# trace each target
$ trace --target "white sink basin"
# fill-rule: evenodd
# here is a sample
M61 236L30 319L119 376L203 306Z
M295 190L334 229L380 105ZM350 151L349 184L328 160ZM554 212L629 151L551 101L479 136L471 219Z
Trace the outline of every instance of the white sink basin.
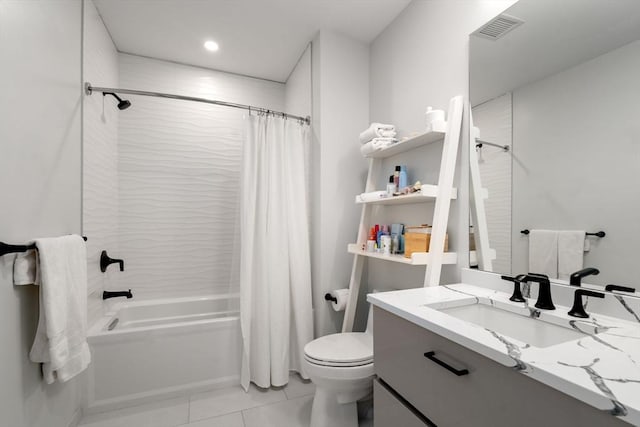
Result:
M466 321L505 336L510 337L533 346L542 348L580 339L597 332L594 327L577 319L580 331L571 327L566 320L553 315L554 311L544 311L544 319L531 317L531 312L523 307L506 307L506 309L487 304L482 301L472 301L463 305L457 304L449 307L439 304L433 308L461 320Z

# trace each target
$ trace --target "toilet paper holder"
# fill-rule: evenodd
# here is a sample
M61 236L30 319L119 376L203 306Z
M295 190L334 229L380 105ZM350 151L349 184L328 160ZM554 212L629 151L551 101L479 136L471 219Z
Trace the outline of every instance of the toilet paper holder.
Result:
M326 293L324 297L325 300L327 301L331 301L335 303L337 303L337 298L333 296L329 293Z

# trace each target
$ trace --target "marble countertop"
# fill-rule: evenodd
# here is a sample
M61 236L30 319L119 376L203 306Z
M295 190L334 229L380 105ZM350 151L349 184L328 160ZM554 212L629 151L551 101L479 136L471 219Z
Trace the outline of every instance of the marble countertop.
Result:
M556 305L556 310L551 311L534 309L535 301L517 303L509 301L510 294L467 284L452 285L368 294L367 300L374 305L431 331L558 390L634 425L640 425L640 324L594 313L587 319L579 319L567 315L569 307ZM478 302L500 308L539 320L570 328L581 333L585 337L545 347L536 347L497 332L454 317L438 310L440 308L464 305Z

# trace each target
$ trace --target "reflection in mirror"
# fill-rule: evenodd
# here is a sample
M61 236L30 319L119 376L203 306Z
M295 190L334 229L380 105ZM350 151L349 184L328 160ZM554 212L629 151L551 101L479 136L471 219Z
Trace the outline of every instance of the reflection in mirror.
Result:
M481 186L488 190L488 198L482 199L487 221L474 223L476 243L484 230L495 256L490 263L481 263L480 267L499 273L516 274L527 272L545 273L558 282L568 282L570 273L588 267L596 267L601 273L581 279L586 283L640 286L633 272L640 249L640 172L640 1L634 0L521 0L503 13L522 21L521 25L493 38L476 32L470 36L470 89L473 125L478 128L480 140L508 147L508 151L483 143L470 158L477 164ZM605 231L605 236L588 235L583 237L582 232L594 233Z

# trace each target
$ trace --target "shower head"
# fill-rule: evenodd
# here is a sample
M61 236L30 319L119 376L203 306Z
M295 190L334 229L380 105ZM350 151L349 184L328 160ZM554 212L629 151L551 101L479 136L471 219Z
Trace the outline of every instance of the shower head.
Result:
M131 106L131 102L128 100L122 100L118 103L117 107L121 110L123 110Z
M117 94L110 92L103 92L103 96L110 95L114 96L118 101L119 101L117 106L119 110L124 110L131 106L131 102L130 101L121 99Z

